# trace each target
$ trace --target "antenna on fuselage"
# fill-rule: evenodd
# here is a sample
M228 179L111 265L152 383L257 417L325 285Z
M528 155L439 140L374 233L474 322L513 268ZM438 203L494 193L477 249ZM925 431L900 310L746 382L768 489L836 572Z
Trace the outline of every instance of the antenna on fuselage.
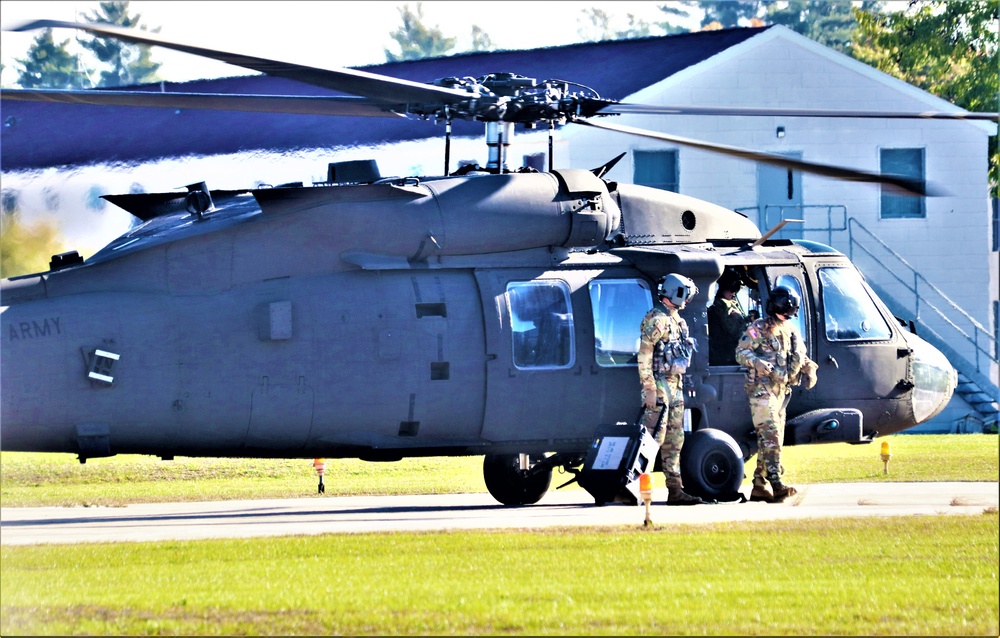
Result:
M782 229L787 223L804 223L804 220L798 219L784 219L769 230L751 245L751 249L763 244L767 240Z

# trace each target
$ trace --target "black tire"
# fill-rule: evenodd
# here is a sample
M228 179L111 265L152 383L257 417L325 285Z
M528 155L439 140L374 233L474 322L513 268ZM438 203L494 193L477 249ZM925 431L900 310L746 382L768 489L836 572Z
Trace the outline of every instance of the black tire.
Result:
M537 503L549 489L552 477L552 468L536 472L527 472L520 470L519 454L489 454L484 457L483 472L487 489L496 500L505 505L525 505Z
M745 475L745 467L742 453L736 441L728 434L720 430L708 428L686 435L680 458L681 473L685 492L712 500L734 500L739 497L739 490Z

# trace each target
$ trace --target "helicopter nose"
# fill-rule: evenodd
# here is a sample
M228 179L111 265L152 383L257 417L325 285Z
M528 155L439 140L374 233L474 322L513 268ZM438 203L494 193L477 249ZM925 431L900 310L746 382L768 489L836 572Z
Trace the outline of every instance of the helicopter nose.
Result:
M949 401L957 385L957 372L944 355L937 349L915 334L907 334L907 341L912 350L911 364L914 386L912 392L912 407L916 424L924 422L941 412Z

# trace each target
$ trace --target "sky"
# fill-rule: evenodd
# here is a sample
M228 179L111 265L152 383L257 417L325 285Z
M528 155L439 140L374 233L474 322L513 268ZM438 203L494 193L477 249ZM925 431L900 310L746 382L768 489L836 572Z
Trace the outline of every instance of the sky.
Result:
M398 8L407 3L394 0L278 2L154 1L132 0L129 13L141 15L141 24L160 29L161 36L206 46L289 61L321 59L330 66L359 66L385 62L385 48L399 52L389 34L402 24ZM658 7L665 1L580 1L564 0L448 1L426 0L422 3L425 25L439 27L445 36L458 38L455 53L469 49L473 24L485 30L498 49L520 49L569 44L580 40L578 33L584 9L598 8L612 16L612 28L626 29L628 13L649 22L662 21L666 16ZM98 1L28 1L0 0L0 51L4 65L3 78L6 86L16 81L16 58L23 57L39 32L15 33L5 30L36 18L78 21L80 14L96 11ZM154 49L153 60L161 62L160 77L168 82L246 74L245 70L181 53ZM57 43L73 36L72 32L64 30L55 34ZM699 18L693 18L686 26L697 29Z

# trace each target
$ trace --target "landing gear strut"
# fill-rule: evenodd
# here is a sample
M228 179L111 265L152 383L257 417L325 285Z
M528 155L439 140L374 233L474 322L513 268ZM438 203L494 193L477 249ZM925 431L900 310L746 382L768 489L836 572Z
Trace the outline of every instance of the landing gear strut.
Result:
M573 472L573 465L580 465L581 459L560 454L554 454L549 456L521 454L487 454L484 459L483 469L485 482L489 492L496 500L505 505L525 505L537 503L548 490L551 483L553 467L562 466Z

